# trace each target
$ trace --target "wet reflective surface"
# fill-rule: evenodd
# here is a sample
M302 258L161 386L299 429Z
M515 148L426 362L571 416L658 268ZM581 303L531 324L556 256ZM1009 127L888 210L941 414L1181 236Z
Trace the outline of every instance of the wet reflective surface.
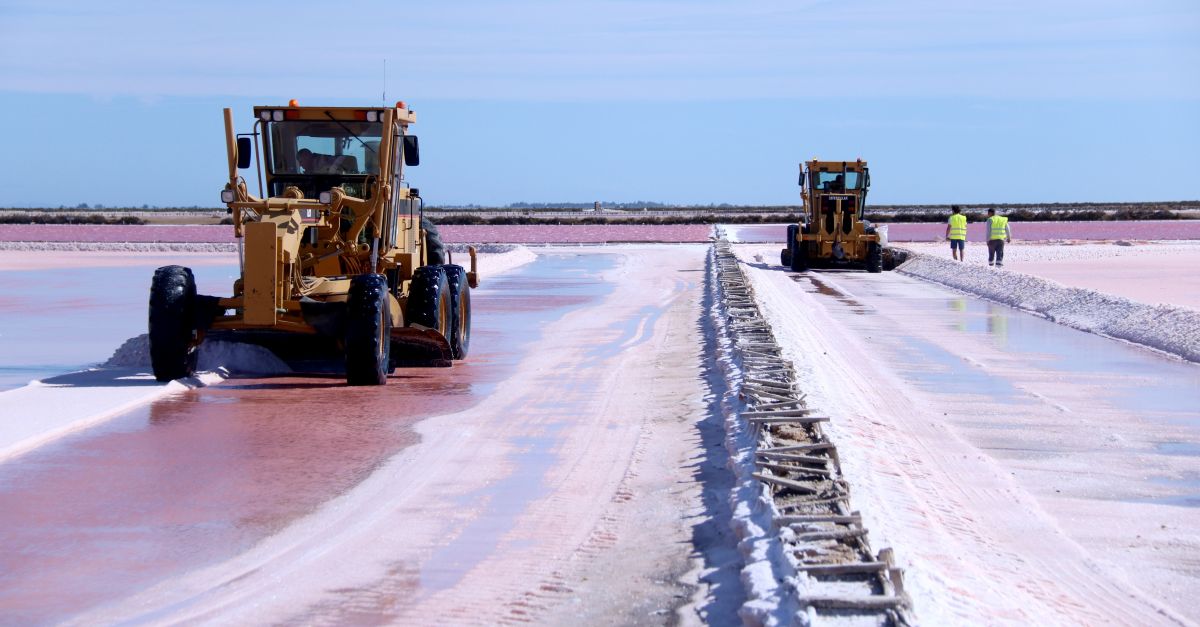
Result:
M614 264L608 255L551 255L490 281L474 293L471 356L449 369L398 369L385 387L345 387L340 377L298 376L263 379L234 379L218 386L180 393L0 465L0 615L21 624L53 621L137 591L169 577L236 555L358 484L394 455L419 441L413 425L426 417L464 411L502 385L546 324L581 306L595 302L612 290L598 275ZM519 441L518 470L473 498L485 499L491 509L462 540L440 548L438 569L420 573L421 585L435 590L455 582L479 554L478 543L494 542L526 502L538 495L540 476L553 456L553 430ZM557 393L563 398L586 391L587 381L576 381ZM543 401L545 411L565 417L561 401ZM612 332L614 345L638 339L624 330ZM130 268L130 282L145 271Z
M0 294L4 294L0 308L0 391L22 386L32 380L82 369L106 360L123 340L146 332L149 289L155 268L168 262L165 258L157 262L120 266L0 271ZM200 293L226 294L238 274L236 262L232 265L196 265L193 270Z
M484 489L473 491L458 498L463 507L484 503L478 515L452 539L434 550L420 571L418 582L418 594L424 598L460 584L467 573L476 567L496 550L503 538L515 528L519 516L524 513L528 505L546 493L545 474L557 460L555 449L558 440L554 435L564 425L552 423L546 426L546 435L518 437L510 442L516 447L507 459L511 466L510 472ZM545 412L546 407L529 407L529 413L535 415Z
M1026 313L890 273L809 273L792 277L803 289L820 297L823 305L870 345L877 359L887 362L910 386L946 405L946 417L979 447L1001 458L1022 462L1017 467L1031 473L1061 474L1056 489L1079 496L1194 507L1200 505L1200 374L1200 366L1126 343L1072 329ZM1142 467L1141 471L1116 470L1115 461ZM1115 474L1100 472L1107 465Z

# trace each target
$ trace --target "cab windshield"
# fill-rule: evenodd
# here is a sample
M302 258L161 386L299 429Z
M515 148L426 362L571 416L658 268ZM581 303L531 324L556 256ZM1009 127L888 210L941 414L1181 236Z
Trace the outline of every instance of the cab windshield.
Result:
M379 150L383 124L376 122L333 120L290 120L268 123L266 131L266 162L270 177L270 196L280 196L288 186L295 186L308 198L315 198L319 192L341 185L350 196L365 198L371 193L367 175L379 175Z
M843 192L849 190L856 190L861 189L861 184L863 177L857 172L852 171L844 172L831 172L819 171L814 178L815 189L820 191L837 192Z
M286 121L269 123L267 132L269 157L267 165L273 175L315 174L345 174L356 175L377 174L379 170L378 154L383 124L375 122L329 120L325 121Z

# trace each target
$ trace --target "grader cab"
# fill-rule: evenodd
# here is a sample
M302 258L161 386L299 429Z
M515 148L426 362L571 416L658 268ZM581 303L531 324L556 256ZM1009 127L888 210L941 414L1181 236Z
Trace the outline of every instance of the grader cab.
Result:
M423 217L420 193L406 183L404 167L419 164L418 141L408 130L416 115L401 101L394 107L299 107L294 100L287 106L256 106L252 133L235 135L231 109L224 110L229 180L220 196L231 215L239 252L240 274L229 297L198 296L192 270L178 265L158 268L151 286L149 318L150 353L155 377L164 382L195 373L198 348L207 338L259 344L293 361L333 360L342 363L350 385L380 385L399 363L447 366L468 354L471 325L470 289L478 285L475 249L468 249L471 270L449 263L435 226ZM251 195L239 170L248 170L255 161L259 195Z
M865 202L870 183L869 169L866 162L860 159L852 162L839 162L814 160L801 164L799 183L803 205L802 222L787 226L787 247L781 251L781 264L796 272L813 267L845 265L865 267L869 272L882 272L885 241L874 225L864 219Z

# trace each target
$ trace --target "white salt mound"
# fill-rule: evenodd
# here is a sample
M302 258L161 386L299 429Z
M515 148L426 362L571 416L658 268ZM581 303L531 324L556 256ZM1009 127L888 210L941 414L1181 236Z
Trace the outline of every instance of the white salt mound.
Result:
M954 288L1000 303L1040 314L1051 320L1071 327L1136 343L1179 356L1191 361L1200 362L1200 312L1187 308L1168 305L1150 305L1088 289L1067 287L1055 282L1025 274L978 265L964 264L938 257L910 251L909 259L895 270Z
M200 371L215 371L222 368L231 373L258 375L282 375L293 371L272 352L260 346L247 344L219 341L207 341L200 345L197 368ZM107 367L126 367L147 368L151 367L148 334L142 334L125 341L102 366Z

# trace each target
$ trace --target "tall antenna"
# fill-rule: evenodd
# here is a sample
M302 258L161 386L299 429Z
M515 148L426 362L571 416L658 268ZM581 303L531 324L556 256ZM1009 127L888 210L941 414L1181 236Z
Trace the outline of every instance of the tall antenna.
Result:
M381 98L381 105L386 106L387 73L386 66L386 58L384 58L383 63L383 90Z

